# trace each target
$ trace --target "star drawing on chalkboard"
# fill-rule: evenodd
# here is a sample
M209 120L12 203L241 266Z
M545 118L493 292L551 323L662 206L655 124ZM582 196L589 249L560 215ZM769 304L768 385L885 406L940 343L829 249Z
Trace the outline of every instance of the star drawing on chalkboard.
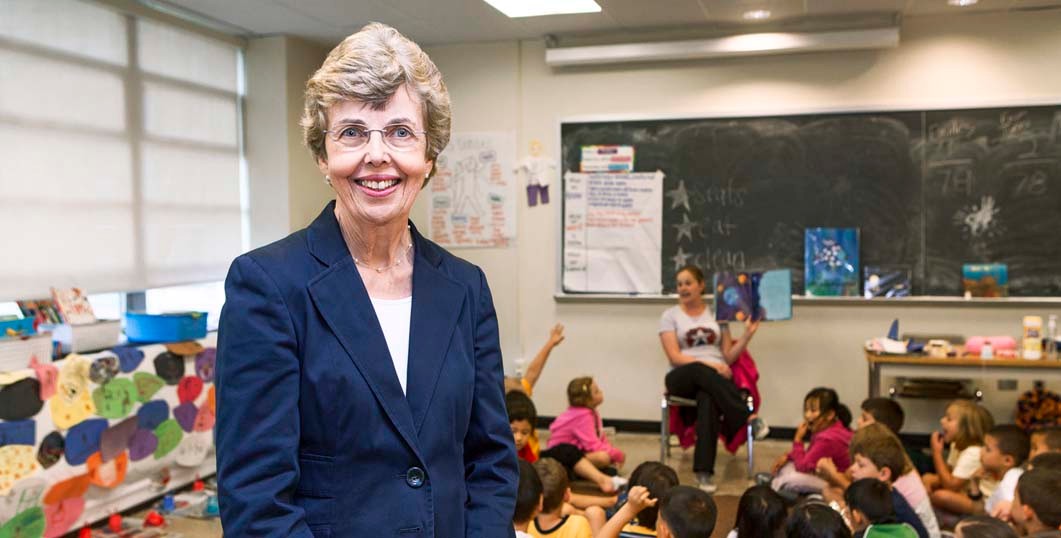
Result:
M675 255L671 258L674 262L674 270L677 271L683 267L686 266L691 255L686 253L682 249L680 245Z
M667 191L666 195L672 198L672 202L671 209L677 208L679 206L684 206L686 211L690 211L688 192L686 190L684 184L684 180L679 180L679 186L675 189Z
M682 213L683 221L681 224L674 224L673 227L678 228L676 242L680 242L683 236L687 237L690 242L693 241L692 232L694 227L698 226L698 223L690 221L687 213Z

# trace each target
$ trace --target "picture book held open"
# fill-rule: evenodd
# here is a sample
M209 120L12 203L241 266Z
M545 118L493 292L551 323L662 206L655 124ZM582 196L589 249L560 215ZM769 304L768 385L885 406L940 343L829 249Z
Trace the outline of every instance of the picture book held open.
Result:
M786 269L758 272L719 272L715 274L714 284L716 321L744 321L750 319L771 321L792 319L791 271Z

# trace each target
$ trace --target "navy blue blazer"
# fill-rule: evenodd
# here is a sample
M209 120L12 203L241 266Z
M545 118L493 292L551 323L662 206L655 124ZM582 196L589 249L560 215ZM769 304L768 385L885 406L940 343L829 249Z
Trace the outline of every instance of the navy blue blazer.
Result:
M502 371L497 322L489 288L481 269L442 250L412 228L415 252L407 385L408 395L403 394L383 334L362 281L340 231L332 201L309 227L237 258L230 267L218 336L216 440L221 518L226 536L281 537L511 537L519 468L504 404Z

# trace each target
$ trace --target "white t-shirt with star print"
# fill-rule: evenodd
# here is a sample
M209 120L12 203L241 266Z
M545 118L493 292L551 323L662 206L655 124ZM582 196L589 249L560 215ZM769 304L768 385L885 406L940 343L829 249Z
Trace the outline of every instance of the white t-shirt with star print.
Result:
M716 362L725 364L722 353L721 346L722 337L720 324L714 319L714 315L710 308L705 308L703 313L695 317L691 317L684 312L679 305L666 310L661 316L659 329L660 333L672 332L676 333L680 351L703 362Z

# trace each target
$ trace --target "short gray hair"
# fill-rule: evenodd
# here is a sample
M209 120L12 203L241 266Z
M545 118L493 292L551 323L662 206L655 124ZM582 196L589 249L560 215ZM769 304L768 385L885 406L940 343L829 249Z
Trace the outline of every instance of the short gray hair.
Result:
M304 142L317 160L326 162L325 133L327 129L327 109L336 103L346 100L357 100L381 109L401 87L406 84L422 104L427 142L426 157L434 162L449 142L451 126L451 109L449 95L438 68L418 45L391 27L380 23L371 23L346 38L330 52L322 65L306 83L304 110L301 121ZM437 167L432 167L429 179Z

